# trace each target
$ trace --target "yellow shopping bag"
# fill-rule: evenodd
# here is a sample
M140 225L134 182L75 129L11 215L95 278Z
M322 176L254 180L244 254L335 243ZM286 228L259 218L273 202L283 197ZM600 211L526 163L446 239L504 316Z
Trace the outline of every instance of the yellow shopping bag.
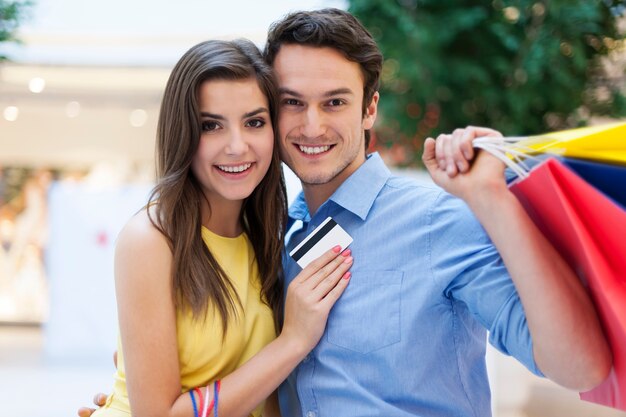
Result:
M626 165L626 122L587 127L556 132L519 138L513 147L520 152L529 153L550 153L568 157L609 162Z

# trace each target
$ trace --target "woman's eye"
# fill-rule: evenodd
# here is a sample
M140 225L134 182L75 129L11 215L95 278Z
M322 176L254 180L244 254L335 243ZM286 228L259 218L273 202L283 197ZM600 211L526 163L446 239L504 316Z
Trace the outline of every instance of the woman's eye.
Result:
M219 128L219 124L213 121L206 121L202 123L202 130L206 132L213 131L217 130Z
M249 121L245 124L249 127L256 128L260 128L264 126L265 125L265 121L260 119L254 119Z

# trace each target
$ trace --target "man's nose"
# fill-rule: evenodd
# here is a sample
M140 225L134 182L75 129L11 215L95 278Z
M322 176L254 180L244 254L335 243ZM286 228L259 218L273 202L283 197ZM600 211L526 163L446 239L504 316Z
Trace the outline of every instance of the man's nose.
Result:
M301 132L302 136L309 138L314 138L322 136L326 133L326 125L325 116L321 110L317 107L311 106L306 111L302 123Z

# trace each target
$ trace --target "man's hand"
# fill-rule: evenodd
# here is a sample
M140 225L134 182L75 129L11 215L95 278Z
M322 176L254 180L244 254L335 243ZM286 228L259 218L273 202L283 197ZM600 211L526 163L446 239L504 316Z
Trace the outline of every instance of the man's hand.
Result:
M426 140L422 159L434 182L448 192L464 200L469 203L471 199L481 199L484 194L493 195L493 191L500 191L506 190L506 184L504 180L504 164L496 158L485 152L476 152L471 144L475 138L487 136L498 137L503 136L498 132L488 128L470 126L464 129L457 129L451 134L440 134L435 142L431 137Z
M93 399L93 403L98 407L100 407L104 405L106 401L107 397L107 395L102 393L99 393L95 395ZM78 416L83 417L89 417L95 412L95 408L81 407L78 411Z
M106 403L107 395L103 393L99 393L94 396L93 401L94 405L98 407L102 407ZM95 412L95 408L84 407L79 408L77 413L79 417L89 417ZM117 368L117 350L113 354L113 361L116 368Z

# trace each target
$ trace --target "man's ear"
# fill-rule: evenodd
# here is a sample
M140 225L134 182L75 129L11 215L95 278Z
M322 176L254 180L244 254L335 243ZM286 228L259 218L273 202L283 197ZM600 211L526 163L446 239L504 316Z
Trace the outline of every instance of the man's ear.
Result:
M365 113L363 119L363 129L368 130L372 128L376 119L377 113L377 107L380 95L377 90L373 95L371 101L367 107L366 106Z

